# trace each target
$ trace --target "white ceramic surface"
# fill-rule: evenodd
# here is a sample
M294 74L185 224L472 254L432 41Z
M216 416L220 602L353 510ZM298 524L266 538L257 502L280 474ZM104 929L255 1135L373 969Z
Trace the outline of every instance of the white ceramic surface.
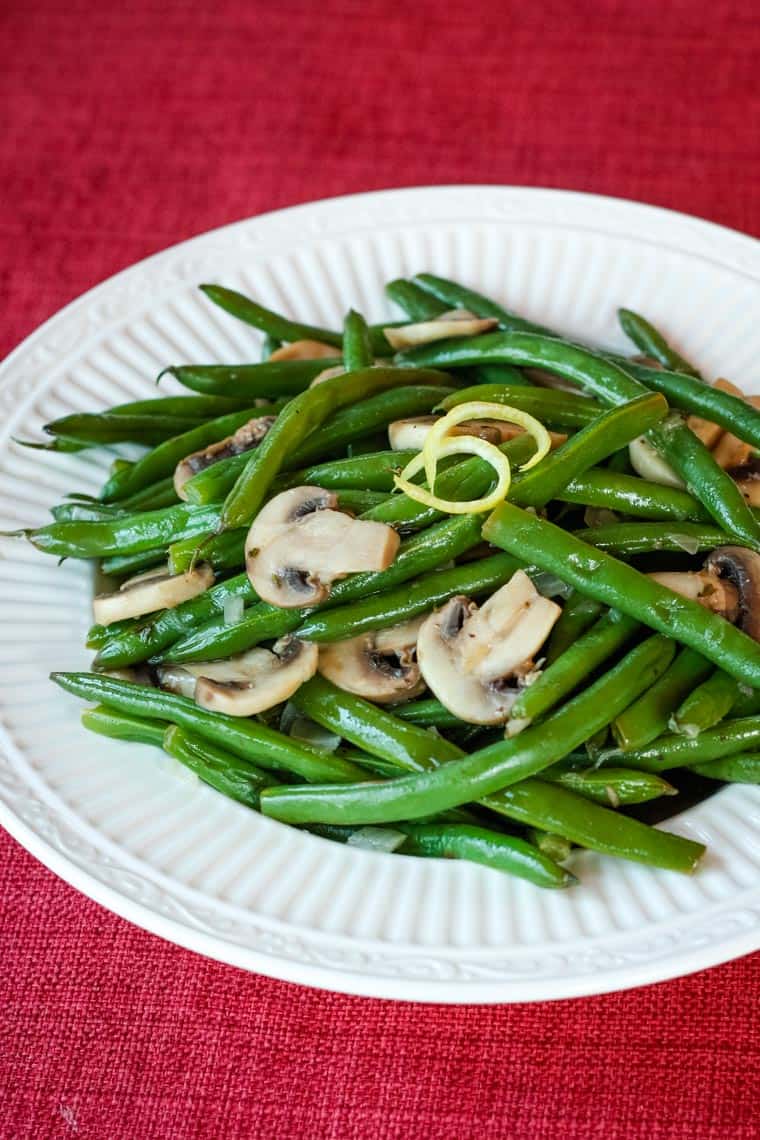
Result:
M223 799L154 750L94 738L79 725L80 704L47 681L48 670L88 668L83 640L90 618L91 573L80 563L57 564L20 541L3 540L0 549L0 819L34 855L82 891L148 930L227 963L294 981L362 994L438 1002L504 1002L592 994L664 979L735 957L760 946L760 788L728 788L667 825L709 844L710 853L698 875L687 878L585 853L576 858L583 885L567 892L545 892L475 865L371 854L300 834ZM73 488L95 492L109 461L102 453L60 456L19 449L11 437L40 437L40 425L56 416L151 395L157 370L168 363L257 359L257 334L207 303L194 286L209 279L252 293L265 303L306 320L336 325L351 304L378 320L390 314L381 286L392 277L426 269L471 283L534 318L600 342L622 344L613 313L620 303L643 310L706 370L760 391L760 245L751 239L691 218L631 203L552 191L491 187L454 187L385 192L320 202L241 222L174 247L106 281L60 313L21 345L0 368L0 526L43 523L48 507Z

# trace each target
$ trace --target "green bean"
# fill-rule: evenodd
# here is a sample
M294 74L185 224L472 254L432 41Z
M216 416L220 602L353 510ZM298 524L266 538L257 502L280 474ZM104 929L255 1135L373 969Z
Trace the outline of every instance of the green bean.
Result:
M282 347L282 342L276 338L264 333L262 338L261 347L261 361L265 362L269 360L273 353Z
M477 367L473 370L477 385L492 386L508 385L513 389L518 386L522 389L536 387L524 372L514 366L503 364L486 364Z
M450 310L450 306L436 298L413 282L405 279L396 279L385 284L385 294L398 305L411 320L415 322L431 320Z
M605 409L597 402L587 397L571 393L533 387L520 386L501 383L488 383L463 388L454 392L441 402L438 409L446 411L468 401L481 401L509 405L534 416L552 428L580 428L592 423Z
M167 477L147 486L131 495L119 500L118 507L122 510L128 512L156 510L176 504L179 500L174 485L172 477Z
M548 665L552 665L570 649L575 643L600 617L604 608L601 603L589 598L575 590L571 590L569 595L564 602L560 616L553 628L546 646L545 654Z
M174 723L231 752L242 759L251 761L263 768L285 769L309 780L337 779L342 780L367 778L358 766L305 743L286 736L251 718L238 718L202 709L189 699L157 689L89 673L51 673L51 679L63 689L86 700L95 700L123 713Z
M617 407L605 411L571 437L555 451L546 456L536 467L517 475L510 490L510 498L524 506L541 507L551 500L571 480L662 420L668 410L666 401L657 394L649 394L631 400Z
M202 420L215 418L249 407L251 402L246 394L228 397L219 395L200 395L194 394L157 397L129 402L108 409L108 415L125 415L149 413Z
M158 480L172 475L178 463L187 456L229 436L254 417L276 414L277 408L274 404L263 408L250 408L207 421L199 426L168 439L135 463L127 472L120 472L109 479L100 495L104 502L108 502L131 495Z
M600 769L593 768L582 770L570 769L562 770L554 774L551 769L544 772L542 778L556 783L594 801L613 807L648 802L659 797L677 795L677 790L661 777L653 773L638 771L634 769L604 767Z
M435 698L406 702L395 709L396 715L403 720L420 726L443 728L463 727L467 724L453 714Z
M552 335L556 335L550 329L520 317L473 290L464 287L456 283L432 274L422 273L412 278L412 282L442 301L450 308L466 308L480 317L492 317L498 320L501 328L511 331L521 331Z
M182 538L203 533L215 527L219 518L219 506L199 507L183 503L172 507L140 514L119 515L107 520L92 522L63 522L32 530L13 532L27 538L40 550L61 557L88 558L140 553Z
M624 332L642 353L660 363L663 367L672 371L684 373L699 377L698 371L668 343L661 333L643 317L632 310L621 308L618 312L618 320Z
M638 364L631 364L630 373L649 387L663 393L672 405L717 424L756 448L760 447L760 411L740 397L708 384L691 376L648 368Z
M676 529L672 523L658 522L625 522L586 528L574 532L577 538L597 548L612 552L626 558L638 554L661 551L692 554L730 543L731 539L725 532L716 526L704 523L679 523Z
M206 739L198 739L176 725L170 725L165 732L162 746L166 752L196 774L204 782L225 796L256 810L259 806L260 789L279 783L271 774L244 760Z
M739 718L758 715L760 714L760 691L741 684L738 689L740 694L736 702L731 711L733 716Z
M594 599L615 608L653 628L686 644L738 679L752 686L760 686L760 645L723 618L703 608L695 601L680 596L637 570L595 547L590 546L556 526L505 502L489 518L483 529L483 535L487 540L524 559L529 559Z
M55 522L81 522L104 521L126 514L119 507L98 502L90 503L78 501L71 501L58 504L50 509Z
M316 485L328 489L353 488L361 487L368 490L390 492L394 489L393 477L418 453L414 450L387 450L338 459L293 471L279 477L273 485L273 490L279 491L302 485Z
M700 522L710 522L712 518L699 501L685 491L648 481L633 475L611 471L607 468L589 470L577 476L565 487L558 490L555 497L564 502L611 510L648 520L669 520Z
M655 740L666 730L671 715L686 695L705 679L711 671L710 663L694 650L687 648L681 650L669 668L657 682L613 721L612 732L620 747L625 751L643 747Z
M632 638L639 628L638 622L613 610L601 617L587 630L576 635L531 685L521 691L512 709L511 715L515 719L533 721L542 716L569 694L628 641Z
M132 415L104 413L77 413L68 415L45 425L43 430L49 434L75 440L90 447L117 443L130 442L154 446L160 444L182 432L190 431L201 426L206 422L203 416L162 415L153 413L131 414Z
M306 389L314 378L327 368L342 365L342 356L309 360L294 360L249 364L224 365L220 364L171 366L163 370L159 377L169 374L185 387L199 393L251 401L258 399L271 399L298 394Z
M165 730L168 726L165 722L147 719L115 711L102 704L93 708L85 709L81 715L81 721L85 728L100 735L124 741L147 744L162 748Z
M348 615L346 619L334 619L344 629L355 608L342 603L367 598L362 605L375 607L381 626L394 625L393 608L397 598L403 605L412 590L420 594L419 575L449 560L478 541L479 523L471 516L459 516L456 520L451 518L409 539L402 544L392 565L383 571L354 574L334 584L330 597L319 609L341 607L334 612ZM261 603L246 612L241 622L228 627L219 618L195 629L171 648L161 659L172 662L227 657L271 638L276 638L294 630L316 611L301 609L284 609ZM486 590L489 583L500 578L490 560L485 560L490 564L470 563L470 572L462 581L483 581ZM517 564L512 558L499 564L508 577L507 567L515 568ZM389 605L387 621L382 620L383 604ZM416 578L411 586L400 588L400 584ZM444 581L436 578L435 585L442 589ZM355 636L352 632L343 632L342 637ZM484 567L481 572L472 573L479 566ZM382 602L368 596L375 594ZM376 622L368 628L378 628Z
M479 597L492 592L506 582L520 565L514 558L496 555L490 557L428 574L397 588L339 608L311 614L298 628L296 635L300 638L321 643L342 640L373 630L391 626L432 610L456 594L465 594L469 597Z
M642 395L647 389L627 371L614 362L578 346L534 333L503 332L472 338L463 338L426 346L400 354L396 359L402 366L454 368L490 360L546 369L586 388L606 403L615 405ZM754 548L760 545L760 527L736 484L718 465L704 444L689 430L680 414L674 413L650 431L648 438L692 490L718 524L743 544Z
M352 309L346 317L343 330L342 348L345 371L349 373L370 367L373 363L374 357L371 346L369 329L363 316Z
M166 609L146 619L142 619L135 625L131 619L125 624L120 623L106 628L107 640L104 644L97 633L99 652L94 663L97 669L114 669L142 662L158 654L182 635L192 630L201 623L208 621L215 615L222 615L227 598L240 597L246 603L255 602L256 596L245 573L214 585L201 594L170 609ZM103 628L95 626L95 632Z
M724 721L693 738L677 734L662 736L648 746L625 753L625 762L627 766L640 768L651 772L660 772L679 767L691 766L753 750L760 745L760 717L748 717ZM603 757L604 762L620 754L614 751Z
M694 765L691 769L700 775L710 778L732 783L760 784L760 754L739 754L712 761Z
M117 578L134 575L165 562L166 558L166 551L164 547L157 547L140 552L123 555L116 555L102 559L100 565L101 572L106 575Z
M234 530L197 535L171 543L168 549L168 570L173 574L185 573L200 561L207 562L217 571L233 569L242 566L245 560L245 539L249 528L240 528Z
M550 766L611 720L663 672L673 658L674 643L655 635L631 651L619 664L536 727L530 727L512 739L503 740L464 757L444 763L439 769L406 775L386 783L363 787L359 784L323 786L304 791L295 788L267 791L262 796L262 812L287 822L368 823L415 819L491 795ZM321 724L319 707L307 713ZM299 705L304 686L294 698ZM548 828L562 834L560 828Z
M348 405L393 387L401 387L404 381L404 374L395 369L374 367L328 380L292 399L284 409L256 449L248 455L248 461L225 500L222 515L222 529L229 529L249 523L261 505L271 484L286 461L291 458L296 465L304 462L304 455L296 450L331 414ZM419 383L438 384L441 379L441 373L421 370L406 378Z
M342 341L342 334L336 331L292 321L267 309L245 296L233 290L213 284L203 284L199 288L211 301L233 316L271 336L286 343L304 339L320 341L325 344L341 347ZM381 329L371 330L371 346L374 355L388 355L392 351Z
M485 798L482 804L494 812L551 832L596 851L683 871L692 870L704 848L612 812L563 787L536 779L528 779ZM450 745L446 755L437 755L441 739L418 728L414 734L392 714L337 688L321 677L315 677L298 691L294 699L302 712L323 726L407 771L423 772L440 763L447 764L461 754ZM638 652L631 663L630 673L634 676L642 657ZM628 785L616 782L621 792L632 787L633 773L628 773ZM622 670L617 675L618 682L627 683ZM669 786L663 780L663 795Z
M479 826L432 824L404 824L399 827L408 838L400 849L401 853L448 859L462 859L515 875L543 888L565 888L576 882L575 876L560 866L534 845L520 838L497 833Z
M709 678L693 690L683 701L672 716L669 725L672 731L693 737L723 720L733 709L741 695L741 687L737 681L720 670L715 670Z

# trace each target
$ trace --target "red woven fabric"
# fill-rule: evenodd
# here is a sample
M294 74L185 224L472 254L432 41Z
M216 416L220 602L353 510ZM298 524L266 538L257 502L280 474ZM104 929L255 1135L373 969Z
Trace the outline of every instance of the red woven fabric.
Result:
M10 348L59 307L102 278L169 243L252 213L327 195L389 186L466 181L563 186L647 200L760 234L760 149L757 142L760 29L752 4L648 0L444 5L294 0L272 4L218 0L212 5L146 0L117 5L71 0L6 0L1 15L0 140L1 352ZM311 992L216 965L136 930L63 885L6 837L0 841L0 892L3 988L0 1135L11 1138L289 1137L393 1140L397 1137L646 1140L745 1140L759 1136L758 956L665 986L585 1001L495 1009L411 1007Z

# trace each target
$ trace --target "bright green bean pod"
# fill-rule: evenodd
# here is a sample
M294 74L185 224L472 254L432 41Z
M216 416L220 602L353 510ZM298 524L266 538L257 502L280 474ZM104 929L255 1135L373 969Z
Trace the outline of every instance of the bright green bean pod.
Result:
M458 389L441 402L438 409L446 411L468 401L481 401L509 405L534 416L543 423L553 428L578 428L588 426L605 410L598 402L587 397L567 392L501 383L489 383Z
M399 387L410 380L419 383L439 384L442 378L440 373L421 370L406 377L399 370L390 368L369 368L362 371L329 379L292 399L282 412L256 449L248 455L248 461L225 500L222 515L222 528L229 529L249 523L260 507L271 484L288 459L296 464L304 463L303 452L298 459L298 448L331 414L348 405L393 387Z
M612 732L619 746L625 751L643 747L655 740L666 730L671 715L685 697L708 676L711 670L710 662L690 648L681 650L669 668L657 682L613 721Z
M693 737L723 720L732 710L741 696L741 687L736 680L720 670L715 670L709 678L695 688L683 701L670 719L669 726L672 731Z
M398 305L411 320L415 322L431 320L450 310L451 306L441 301L412 281L404 279L396 279L385 284L385 294Z
M725 721L693 738L677 734L662 736L648 746L625 753L625 765L653 772L660 772L679 767L692 766L760 748L760 717L747 717ZM604 762L620 756L620 752L614 751L605 755Z
M349 373L368 368L373 364L374 356L371 345L370 332L365 319L361 314L352 309L346 317L344 324L342 346L345 371Z
M297 470L278 477L272 488L276 492L302 485L317 485L326 489L359 488L376 491L390 492L394 489L393 477L418 453L413 450L388 450L333 460Z
M254 809L258 810L260 789L279 783L270 773L262 770L208 740L195 737L176 725L171 725L165 730L162 746L167 753L180 762L206 783L225 796Z
M568 769L555 774L550 770L545 771L542 778L556 783L596 802L616 808L622 805L640 804L665 796L677 795L677 790L660 776L654 773L638 771L634 769L604 767L600 769L589 768L584 770Z
M137 514L119 515L107 520L91 522L62 522L33 530L14 532L21 536L25 536L41 551L61 557L89 558L140 553L194 535L202 534L215 528L219 519L219 506L200 507L182 503L165 509Z
M406 583L401 587L334 609L312 613L297 629L296 634L301 639L322 643L347 639L377 629L388 627L427 612L442 604L457 593L476 598L491 593L505 583L520 565L514 558L496 555L449 569L439 570Z
M537 727L529 727L514 738L503 740L431 771L418 772L369 787L358 784L322 786L311 789L275 789L262 794L261 811L285 822L372 823L415 819L490 796L547 768L608 723L660 675L673 658L674 644L656 635L635 648L616 666ZM320 724L319 709L307 713ZM298 702L305 686L295 695ZM546 828L563 834L558 827ZM533 826L544 826L531 820Z
M498 833L480 826L453 824L404 824L399 828L408 836L401 849L401 853L448 859L462 859L517 876L544 888L566 888L577 881L574 875L560 866L535 846L523 839Z
M711 517L701 503L687 492L645 480L634 475L612 471L607 469L591 469L578 475L566 487L558 489L556 496L560 501L610 510L647 520L669 520L699 522L711 522Z
M99 648L94 667L102 670L120 668L145 661L158 654L181 636L217 615L223 615L225 602L228 598L239 597L248 605L256 600L256 596L245 573L216 584L196 597L134 624L131 618L126 625L119 623L119 630L112 626L105 628L106 641L101 641L101 633L97 634L99 643L92 646ZM100 631L104 627L93 627Z
M352 612L355 607L342 604L363 598L382 613L382 605L367 595L375 595L389 604L388 620L380 623L386 626L393 624L393 600L402 594L405 599L411 590L419 590L418 582L399 590L392 589L421 575L469 548L479 540L479 523L471 516L459 516L457 520L450 519L411 538L402 544L392 565L383 571L354 574L334 584L330 597L318 610L284 609L264 603L251 608L239 623L227 627L219 618L193 630L188 636L179 641L160 659L176 663L189 660L201 660L230 656L271 638L278 638L295 629L305 620L325 609L339 607L336 613ZM485 566L478 580L493 581L494 566ZM512 558L502 566L517 566ZM343 637L354 636L344 632ZM482 562L470 566L483 566Z
M100 735L124 741L152 745L159 748L163 747L164 734L167 724L159 720L150 720L116 711L104 705L99 705L93 708L85 709L81 715L81 721L85 728Z
M750 716L760 715L760 690L751 688L740 684L739 689L740 694L732 710L733 717L742 718Z
M250 408L207 421L199 426L168 439L135 463L128 471L112 476L103 489L101 497L105 503L126 497L159 480L172 475L178 463L188 455L223 439L232 434L254 417L277 414L277 405L269 405L265 408Z
M543 368L584 387L605 402L615 405L642 395L647 389L626 370L613 361L578 346L549 337L526 332L503 332L477 337L446 341L405 352L397 356L397 362L403 366L452 368L492 361ZM706 447L686 426L681 415L674 413L650 431L649 439L700 500L717 523L744 545L760 546L760 527L733 480L718 465Z
M723 618L701 607L697 602L681 597L652 579L596 547L590 546L556 526L509 503L503 503L489 518L483 529L486 540L553 573L583 593L636 619L668 636L672 636L704 656L733 676L751 686L760 686L760 645Z
M618 312L618 319L623 331L641 352L659 362L666 369L699 377L698 371L668 343L664 336L648 321L639 314L629 309L621 308Z
M305 390L316 376L327 368L342 365L342 357L336 354L335 358L317 358L313 360L296 360L269 362L257 364L211 365L184 365L167 367L158 377L169 374L185 387L199 393L242 400L271 399L295 395Z
M604 609L602 604L573 589L564 602L560 616L553 628L545 649L545 656L548 665L552 665L569 650L582 635L598 621Z
M571 437L555 451L546 456L537 466L516 476L510 491L510 499L525 506L541 507L551 500L571 480L661 421L668 411L667 402L655 393L635 398L619 406L605 411Z
M172 574L185 573L199 561L207 562L217 571L240 568L245 562L245 539L249 528L239 528L234 530L204 534L173 542L168 549L168 567Z
M141 552L123 555L115 555L102 559L100 565L101 572L106 575L118 578L127 577L140 573L150 568L156 567L166 561L166 551L164 547L157 547Z
M430 698L407 702L398 706L395 710L395 715L405 721L426 727L449 728L470 727L453 714L435 698Z
M325 344L341 347L343 334L336 331L293 321L269 310L247 297L233 290L213 284L203 284L198 287L212 302L236 318L283 342L291 342L304 339L320 341ZM390 355L392 350L381 330L374 328L371 332L371 344L374 355Z
M624 522L585 528L574 532L577 538L593 546L626 558L634 555L659 551L694 554L700 551L711 550L731 542L731 538L722 529L707 523L679 523L676 528L671 522Z
M179 503L172 477L167 477L147 486L131 495L119 500L118 507L123 511L128 512L158 510Z
M520 693L510 715L515 719L537 720L572 692L600 666L629 641L640 627L636 621L613 610L601 617L588 629L579 636L573 638L561 654L553 659L534 682Z
M46 424L43 430L50 435L73 439L90 447L129 442L153 446L158 445L182 432L187 432L202 426L207 421L202 415L192 416L164 415L153 413L115 414L105 413L74 413Z
M97 501L93 503L77 501L67 501L51 508L51 514L56 522L82 522L105 521L126 513L117 506L101 503Z
M705 777L730 783L760 784L760 753L740 754L692 766L692 770Z
M366 778L366 773L356 765L305 743L283 735L252 718L238 718L202 709L191 700L168 692L92 673L59 673L51 673L51 679L63 689L85 700L93 700L130 715L171 722L263 768L284 769L309 780L339 779L346 780Z

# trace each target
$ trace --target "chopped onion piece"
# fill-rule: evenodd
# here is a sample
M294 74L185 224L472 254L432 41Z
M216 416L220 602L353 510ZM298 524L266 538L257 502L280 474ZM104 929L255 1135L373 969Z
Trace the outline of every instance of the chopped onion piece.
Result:
M229 596L224 599L223 608L223 621L225 626L229 626L237 624L242 620L245 606L243 597L238 596Z
M347 840L347 845L370 851L391 853L403 844L406 838L405 833L388 828L367 826L357 829Z
M674 533L670 536L673 542L686 552L692 555L698 553L701 544L695 539L690 536Z
M293 738L306 742L327 752L335 752L341 741L341 737L323 728L311 720L301 715L292 703L288 702L283 709L280 720L280 731Z

